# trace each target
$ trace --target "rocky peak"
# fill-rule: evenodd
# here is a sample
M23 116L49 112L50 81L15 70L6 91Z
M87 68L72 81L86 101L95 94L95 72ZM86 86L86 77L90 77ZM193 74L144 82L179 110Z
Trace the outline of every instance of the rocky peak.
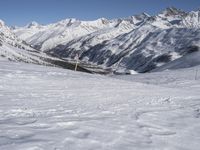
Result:
M169 7L167 8L159 14L162 15L166 17L168 17L173 16L171 17L176 16L181 16L179 17L185 16L188 14L180 9L178 9L174 7Z

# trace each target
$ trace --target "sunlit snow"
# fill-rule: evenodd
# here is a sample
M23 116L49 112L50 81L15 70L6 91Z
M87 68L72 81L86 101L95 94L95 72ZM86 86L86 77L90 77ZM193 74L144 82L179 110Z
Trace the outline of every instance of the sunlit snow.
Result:
M3 150L141 150L151 150L198 150L200 145L200 98L199 89L200 77L194 78L194 70L199 69L199 67L174 71L165 71L161 73L142 74L127 76L118 76L119 79L111 77L81 73L49 67L44 67L35 65L16 63L0 60L0 149Z

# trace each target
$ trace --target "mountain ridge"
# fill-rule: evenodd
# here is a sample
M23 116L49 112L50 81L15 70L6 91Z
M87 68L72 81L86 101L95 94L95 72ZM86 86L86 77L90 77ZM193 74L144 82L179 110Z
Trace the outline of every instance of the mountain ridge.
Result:
M177 59L182 57L190 51L190 47L200 47L200 41L199 37L200 31L200 10L187 12L173 7L169 7L157 14L158 15L151 16L146 13L141 13L141 14L125 18L114 19L110 20L103 18L91 21L83 21L73 18L62 20L56 23L45 25L41 25L35 22L30 23L24 27L18 27L11 30L21 39L33 47L51 56L68 60L74 60L78 53L80 62L82 62L99 66L103 68L111 68L114 72L120 70L133 70L141 73L148 72Z

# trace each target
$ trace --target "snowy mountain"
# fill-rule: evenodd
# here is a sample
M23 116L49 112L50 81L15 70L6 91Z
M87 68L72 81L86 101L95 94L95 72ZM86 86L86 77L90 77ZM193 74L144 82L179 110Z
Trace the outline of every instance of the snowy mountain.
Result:
M11 28L7 27L3 21L0 21L0 54L1 58L8 59L14 61L23 61L23 62L48 65L49 63L43 60L42 58L48 58L48 56L47 55L36 50L31 47L23 41L18 38L10 29Z
M150 71L186 55L192 52L191 48L197 47L197 51L200 44L200 10L187 12L172 7L166 9L157 15L151 16L145 13L127 18L108 20L103 18L93 21L82 21L74 19L68 19L60 21L60 22L48 25L40 25L34 22L24 27L16 28L13 30L15 34L32 46L50 55L65 59L74 59L77 54L79 54L79 58L83 63L87 63L99 66L103 68L111 68L112 70L117 72L121 70L133 70L141 73Z
M9 27L7 27L3 21L0 21L0 59L13 61L18 62L23 62L36 64L50 66L62 67L63 68L74 70L75 66L74 63L72 63L62 60L61 59L49 56L46 54L33 48L23 41L16 36ZM79 66L78 66L77 70L80 71L87 72L91 72ZM30 28L34 28L38 25L35 23L33 23L29 25Z
M23 28L16 28L14 31L17 36L22 39L26 41L26 42L43 51L53 48L58 45L61 44L66 44L70 41L79 37L93 33L102 29L111 29L116 26L121 26L119 25L124 24L124 30L128 30L128 29L132 28L131 22L119 20L111 21L104 18L100 18L100 19L93 21L81 21L74 19L68 19L60 21L57 23L51 24L44 26L34 22L29 24Z

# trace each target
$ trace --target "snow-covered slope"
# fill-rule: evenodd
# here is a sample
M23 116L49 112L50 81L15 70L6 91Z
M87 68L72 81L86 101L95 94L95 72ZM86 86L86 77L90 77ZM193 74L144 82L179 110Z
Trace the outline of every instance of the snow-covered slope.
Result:
M5 61L0 61L0 146L0 150L151 150L161 150L165 149L174 150L199 150L200 126L200 93L199 95L200 76L194 81L193 74L193 69L186 69L177 71L145 74L141 74L134 76L130 76L130 80L124 81L124 76L121 80L97 75L92 75L60 69L27 64L13 63ZM150 85L139 83L140 81L145 81Z
M151 71L160 71L176 69L187 68L193 67L199 65L200 65L200 52L199 50L197 51L182 57L173 61L162 66L157 68L154 70Z
M200 28L200 10L196 11L192 11L189 13L188 14L182 21L182 24L187 27L192 28Z

